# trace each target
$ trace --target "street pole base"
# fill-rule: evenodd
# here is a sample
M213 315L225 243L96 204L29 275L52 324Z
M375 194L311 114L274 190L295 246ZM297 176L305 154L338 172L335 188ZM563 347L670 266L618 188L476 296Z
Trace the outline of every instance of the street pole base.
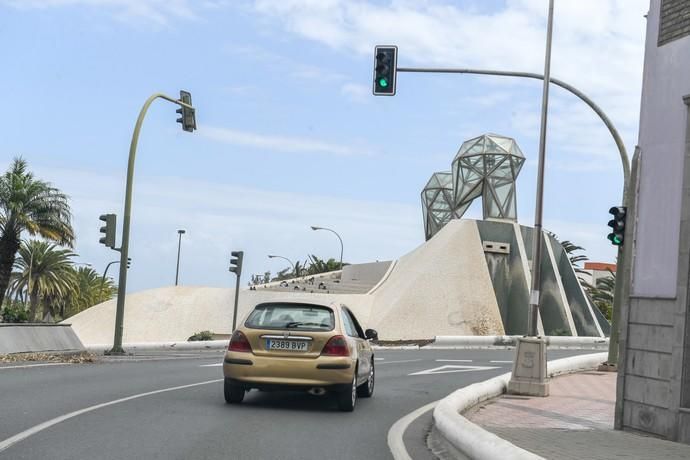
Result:
M617 364L615 363L604 362L598 366L597 371L604 372L617 372L618 368L617 369Z
M518 339L516 350L516 357L514 361L512 374L506 391L510 394L543 397L549 396L549 380L547 377L546 354L546 340L541 337L523 337Z
M110 350L106 350L103 355L110 356L126 356L127 354L124 349L120 348L115 348L114 346L114 348Z

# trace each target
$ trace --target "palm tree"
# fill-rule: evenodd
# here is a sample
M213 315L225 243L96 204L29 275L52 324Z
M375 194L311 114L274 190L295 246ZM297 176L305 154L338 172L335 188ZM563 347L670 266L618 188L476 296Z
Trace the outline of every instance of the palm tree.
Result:
M325 260L321 259L314 255L310 255L309 258L312 261L307 271L307 274L311 275L333 271L340 270L340 263L332 258ZM347 263L343 263L343 266L348 265Z
M39 235L47 240L71 247L74 240L74 233L71 223L71 214L68 197L49 183L36 179L28 169L26 161L21 158L15 158L7 171L0 178L0 306L4 300L9 283L17 252L19 250L22 234L25 230L32 236Z
M15 263L16 272L11 276L12 283L9 288L14 292L27 290L29 303L29 321L35 320L39 304L43 304L43 314L54 313L51 308L53 304L58 303L67 296L74 288L76 282L71 259L76 255L70 249L60 249L56 244L38 240L22 241Z
M81 267L73 270L75 282L74 287L63 300L59 305L59 315L64 319L93 306L111 299L115 296L117 289L111 278L103 278L100 274L90 267Z
M597 279L595 288L590 286L589 293L594 303L609 321L611 320L615 287L616 279L616 274L609 269L609 276Z

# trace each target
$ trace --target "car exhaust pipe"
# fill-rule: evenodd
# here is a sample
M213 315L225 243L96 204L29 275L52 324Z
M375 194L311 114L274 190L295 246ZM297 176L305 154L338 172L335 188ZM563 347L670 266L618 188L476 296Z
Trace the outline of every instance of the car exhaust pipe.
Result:
M308 390L308 393L317 396L321 396L325 394L326 392L326 390L324 388L320 387L315 387Z

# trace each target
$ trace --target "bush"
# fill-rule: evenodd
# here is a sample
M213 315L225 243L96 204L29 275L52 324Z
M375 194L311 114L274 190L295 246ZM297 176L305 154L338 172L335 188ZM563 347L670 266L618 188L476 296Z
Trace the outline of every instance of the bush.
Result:
M210 331L206 330L204 331L198 332L188 338L188 341L208 341L213 340L214 336L214 333Z
M2 322L9 323L24 323L29 321L28 313L23 307L19 306L7 306L1 311L0 315L2 316Z

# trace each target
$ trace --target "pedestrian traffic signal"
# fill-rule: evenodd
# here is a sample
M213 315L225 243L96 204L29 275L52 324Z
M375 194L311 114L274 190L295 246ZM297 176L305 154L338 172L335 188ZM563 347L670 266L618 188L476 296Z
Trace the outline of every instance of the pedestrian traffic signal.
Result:
M183 131L192 132L196 129L195 110L194 108L190 108L182 106L175 111L182 116L175 121L182 124ZM180 93L180 101L190 106L192 105L191 95L189 92L181 90Z
M375 60L373 90L373 95L385 95L390 96L395 95L397 67L397 46L375 46Z
M230 264L229 271L235 273L238 277L241 276L243 256L243 251L232 251L231 254Z
M623 245L624 241L625 227L627 211L627 207L611 207L609 212L614 218L608 222L608 226L612 228L612 232L608 234L608 238L613 245L619 246Z
M100 233L104 234L99 240L100 243L110 248L115 248L116 230L116 214L105 214L98 217L102 221L106 224L100 228Z

